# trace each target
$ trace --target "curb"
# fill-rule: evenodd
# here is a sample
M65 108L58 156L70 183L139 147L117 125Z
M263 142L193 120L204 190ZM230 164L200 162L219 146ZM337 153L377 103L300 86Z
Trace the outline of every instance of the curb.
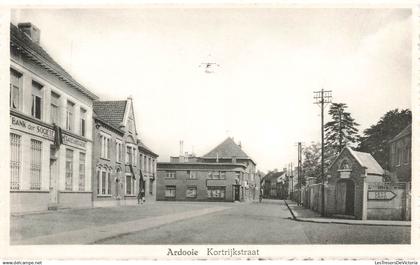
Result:
M295 220L299 221L301 220L297 219L294 213L289 206L286 200L284 200L285 203L292 216L292 219Z
M307 222L325 224L335 224L354 225L374 226L385 226L404 227L411 227L411 223L409 224L390 224L362 223L355 223L347 222L343 221L343 222L331 220L329 222L328 220L324 221L310 220L311 219L300 218L296 217L294 213L291 209L285 199L284 201L291 214L293 218L292 219L299 222Z

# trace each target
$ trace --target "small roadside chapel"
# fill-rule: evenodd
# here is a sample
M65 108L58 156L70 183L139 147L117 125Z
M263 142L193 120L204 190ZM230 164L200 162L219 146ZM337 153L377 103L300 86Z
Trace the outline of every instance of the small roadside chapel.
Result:
M409 201L409 187L404 183L390 183L384 181L385 171L373 157L371 154L352 150L350 147L345 147L331 165L328 170L328 180L326 190L326 214L332 216L346 218L351 218L365 220L407 220L407 212Z

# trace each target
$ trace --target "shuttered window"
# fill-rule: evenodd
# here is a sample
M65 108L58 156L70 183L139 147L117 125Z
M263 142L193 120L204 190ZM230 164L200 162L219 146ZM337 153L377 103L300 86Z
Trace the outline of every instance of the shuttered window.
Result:
M33 190L40 190L41 186L41 172L42 150L42 142L37 140L31 139L31 155L30 176L30 189Z
M70 191L72 191L73 187L73 150L67 149L66 150L66 166L65 185L65 190Z
M10 188L13 190L19 190L20 186L19 181L20 183L21 162L21 136L12 133L11 135L10 133L10 152L11 150L10 157L10 173L11 179Z
M79 191L85 191L85 176L86 166L85 168L86 161L86 157L85 153L79 153Z

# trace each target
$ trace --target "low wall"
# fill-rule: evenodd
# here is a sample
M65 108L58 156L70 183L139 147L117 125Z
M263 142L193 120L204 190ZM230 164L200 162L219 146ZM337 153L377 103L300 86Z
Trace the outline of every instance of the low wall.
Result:
M48 210L49 196L49 191L10 191L10 213L16 213L35 212L44 211Z
M61 191L59 194L59 208L88 208L92 207L92 193L90 192L65 192Z
M394 184L386 183L370 183L368 192L369 192L367 204L367 219L378 220L410 220L411 216L410 195L410 186L406 183L398 183Z

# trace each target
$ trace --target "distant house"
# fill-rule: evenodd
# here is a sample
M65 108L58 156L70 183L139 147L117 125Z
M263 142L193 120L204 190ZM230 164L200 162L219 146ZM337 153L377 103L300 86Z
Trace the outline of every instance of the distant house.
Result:
M259 179L256 178L255 167L255 163L241 148L241 146L235 143L232 138L228 138L217 146L207 154L201 157L185 154L180 150L180 157L171 157L170 162L159 162L157 165L157 200L181 200L204 201L236 201L253 200L258 199L259 193Z
M390 172L396 176L396 180L402 182L411 182L411 136L412 128L411 124L398 133L395 137L389 141L390 149Z
M263 177L263 182L262 186L263 192L263 196L264 198L275 199L286 199L288 195L288 180L285 171L277 172L274 171L269 173Z

